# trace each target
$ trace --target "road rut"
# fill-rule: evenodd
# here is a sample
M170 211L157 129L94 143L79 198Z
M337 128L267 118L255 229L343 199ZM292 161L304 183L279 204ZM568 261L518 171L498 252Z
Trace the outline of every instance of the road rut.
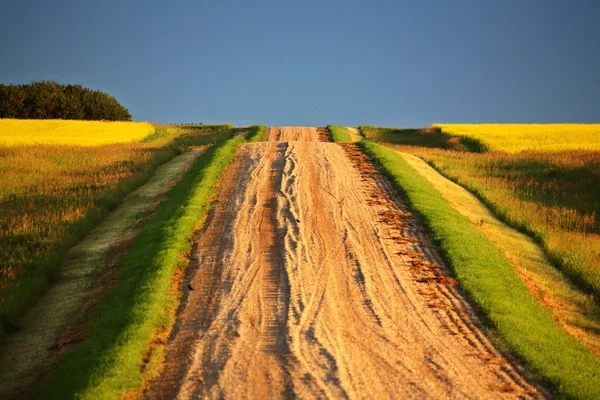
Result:
M167 346L165 369L145 393L147 398L461 398L543 397L542 393L523 378L519 367L499 353L483 334L479 322L418 223L388 183L356 145L319 142L327 137L324 131L315 128L283 127L269 129L263 143L243 144L222 182L217 206L195 239L189 278L192 289L185 292L177 324Z

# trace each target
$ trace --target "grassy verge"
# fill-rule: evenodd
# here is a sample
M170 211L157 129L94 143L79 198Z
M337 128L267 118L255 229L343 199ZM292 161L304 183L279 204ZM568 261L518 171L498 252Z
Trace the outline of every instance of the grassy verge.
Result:
M444 176L420 157L404 152L399 152L406 162L420 175L427 179L459 213L465 216L481 230L492 244L511 262L513 268L519 275L529 291L550 313L553 319L570 335L590 349L594 355L600 356L600 305L595 302L593 297L584 292L552 264L541 246L532 238L501 222L487 206L472 193Z
M168 193L167 197L149 218L131 245L129 252L122 260L117 285L108 291L101 301L98 310L92 315L86 339L68 352L60 364L47 381L35 390L33 398L119 398L124 390L141 386L144 373L140 367L152 336L157 330L168 329L174 323L174 315L165 313L165 309L173 309L175 301L168 292L176 268L187 261L180 256L189 251L191 237L203 215L210 206L210 199L218 179L232 158L236 147L245 140L241 137L236 137L213 147L200 156L178 184Z
M362 135L367 139L379 142L404 145L419 146L431 148L447 149L463 151L479 152L483 152L488 149L482 142L477 139L466 137L454 137L444 133L441 128L436 127L412 128L390 128L362 125L359 128Z
M0 398L9 397L14 390L27 384L20 379L30 377L37 371L53 366L61 354L74 343L85 337L85 331L75 328L83 324L96 303L99 296L116 276L119 255L134 235L141 230L144 221L160 202L162 198L183 176L203 150L187 151L161 166L147 183L134 191L91 232L68 251L60 267L60 276L48 289L20 321L19 331L6 335L0 345Z
M145 183L153 174L157 167L170 160L190 146L205 145L231 136L231 125L203 125L184 127L158 126L153 134L138 142L109 144L90 147L65 144L59 145L38 144L8 147L0 145L0 339L7 332L18 330L18 320L37 300L47 289L48 283L58 277L58 268L68 250L102 221L109 212L113 211L130 192ZM77 134L85 136L85 131Z
M524 152L513 154L503 152L467 153L468 147L457 137L452 138L428 128L418 129L394 129L362 126L368 138L400 151L417 155L425 160L446 177L465 187L483 201L504 222L516 229L533 237L543 248L554 265L582 290L600 300L600 234L600 220L597 215L600 208L600 151L576 150L545 152Z
M600 299L600 254L597 250L600 246L600 224L596 214L600 207L600 152L582 151L571 151L559 153L536 153L510 154L496 153L457 157L438 152L424 151L418 154L441 173L474 193L508 224L533 237L542 246L554 265L582 289Z
M579 343L564 332L528 291L509 263L476 226L456 211L426 179L420 176L395 151L368 141L362 141L361 145L367 154L377 160L385 174L389 177L399 191L405 195L415 212L430 231L433 240L447 260L465 292L479 307L512 353L522 360L541 381L555 390L558 394L571 398L600 398L600 360L592 355Z
M332 136L334 142L353 142L353 141L349 133L347 128L342 126L328 125L327 128L330 132Z
M262 140L266 132L266 126L264 125L255 125L254 127L253 125L247 137L248 142L258 142Z

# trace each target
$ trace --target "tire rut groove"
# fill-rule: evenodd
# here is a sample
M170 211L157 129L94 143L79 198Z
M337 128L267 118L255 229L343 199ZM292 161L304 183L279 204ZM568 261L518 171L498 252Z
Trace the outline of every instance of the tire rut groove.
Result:
M167 348L165 370L146 394L148 398L471 398L538 398L544 395L524 379L518 366L499 353L486 337L476 316L421 227L386 179L356 145L327 143L332 139L324 128L270 127L263 142L241 145L233 165L226 172L214 215L196 238L192 284L200 289L189 294Z

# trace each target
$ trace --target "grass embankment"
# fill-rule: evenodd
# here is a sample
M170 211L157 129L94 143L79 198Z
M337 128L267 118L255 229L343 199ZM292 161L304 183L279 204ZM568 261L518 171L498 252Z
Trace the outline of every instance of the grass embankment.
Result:
M184 152L158 168L149 181L129 194L114 212L110 213L102 222L66 253L59 269L59 277L19 321L19 330L5 336L0 344L0 398L12 398L11 393L16 389L30 386L36 381L34 373L51 367L67 349L85 337L85 331L82 327L98 299L116 277L118 259L129 242L142 227L145 220L162 200L164 196L183 176L192 163L208 146Z
M101 221L108 212L114 210L127 194L149 179L157 167L183 151L187 146L208 144L232 134L230 125L186 127L158 127L154 134L145 137L143 141L92 146L67 145L70 135L62 139L63 145L38 144L0 147L0 338L4 331L10 331L18 328L17 320L39 297L45 290L49 281L57 277L58 266L67 250ZM77 130L78 135L85 137L86 132Z
M519 275L529 291L550 313L553 319L568 333L589 348L595 355L600 356L600 305L595 302L593 298L583 291L554 266L541 247L529 236L509 226L498 219L488 207L471 192L445 177L420 157L404 152L398 152L411 167L420 175L426 178L456 210L478 226L488 239L511 263L513 268Z
M420 155L442 173L473 192L494 210L496 214L512 226L533 236L544 248L553 262L575 282L600 299L600 223L597 213L600 208L600 152L574 151L555 153L485 154L456 157L448 153L436 151L423 151Z
M587 150L600 150L600 124L436 124L432 127L441 129L442 133L448 136L462 138L480 142L485 150L515 153L526 150L542 151Z
M179 183L168 193L167 197L147 220L121 263L118 284L107 293L102 300L98 311L93 315L88 328L89 335L82 343L70 350L50 379L34 392L34 398L119 398L123 391L139 388L142 383L144 371L140 367L154 333L161 330L169 331L174 322L174 312L166 314L165 310L173 310L177 302L168 291L176 268L188 262L183 256L189 252L192 234L208 208L217 180L232 158L236 147L244 141L244 137L236 137L215 146L201 155ZM151 365L162 356L154 352L148 361Z
M346 127L333 125L328 125L327 128L330 132L332 136L333 141L336 142L353 142L353 141Z
M266 132L267 127L264 125L254 125L256 126L252 126L250 132L248 133L247 140L249 142L258 142L262 140Z
M384 143L397 144L415 146L421 146L431 148L449 149L462 151L483 152L486 148L480 141L467 137L453 137L442 133L441 128L434 127L414 128L390 128L362 125L359 128L363 136L367 139Z
M600 394L600 360L592 355L579 343L564 332L528 291L510 264L475 225L453 208L427 180L419 175L395 151L368 141L362 141L361 145L366 152L377 161L399 191L405 195L415 212L430 231L433 240L447 260L468 296L480 307L511 352L526 363L537 376L561 395L574 398L598 398Z
M457 149L456 141L444 140L445 135L435 134L436 140L432 140L432 133L426 129L398 130L383 128L361 127L368 137L387 145L396 144L396 149L422 157L444 175L473 192L505 222L515 228L534 237L542 246L553 263L573 281L598 299L600 295L600 223L597 214L600 209L600 151L575 150L558 152L524 152L516 154L497 152L477 154L458 151L445 151L441 149Z

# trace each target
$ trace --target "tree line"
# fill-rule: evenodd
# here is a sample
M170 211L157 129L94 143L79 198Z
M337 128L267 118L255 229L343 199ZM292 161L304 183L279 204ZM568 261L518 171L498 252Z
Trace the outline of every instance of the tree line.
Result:
M57 119L90 120L131 121L130 112L112 96L103 92L86 88L79 84L63 84L53 81L34 81L30 84L10 85L0 84L0 118L33 119Z

